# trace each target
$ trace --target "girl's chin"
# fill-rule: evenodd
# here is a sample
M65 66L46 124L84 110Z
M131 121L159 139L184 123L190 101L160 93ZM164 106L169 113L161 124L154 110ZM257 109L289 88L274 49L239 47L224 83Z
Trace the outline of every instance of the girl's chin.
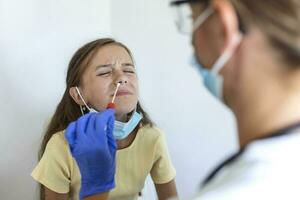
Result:
M116 108L116 115L125 115L130 114L133 110L134 112L134 108L130 109L126 108L127 109L120 109Z
M127 107L120 107L116 106L116 117L121 116L128 116L126 115L130 114L133 110L134 112L135 106Z
M127 114L131 112L136 108L136 104L130 103L117 103L115 104L116 112L122 114Z

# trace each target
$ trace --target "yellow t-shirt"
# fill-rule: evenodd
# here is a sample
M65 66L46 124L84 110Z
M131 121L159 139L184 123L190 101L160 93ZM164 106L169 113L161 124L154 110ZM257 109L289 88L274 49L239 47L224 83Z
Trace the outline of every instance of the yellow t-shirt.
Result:
M167 183L175 178L176 173L169 156L166 143L162 133L158 128L147 126L140 128L132 144L128 147L117 151L116 158L116 176L115 174L116 187L110 192L109 199L112 200L118 199L127 200L132 200L137 199L139 193L143 188L146 177L150 173L154 183L159 184ZM64 131L60 131L52 136L47 145L43 156L31 174L34 179L53 191L60 193L69 193L71 199L78 200L79 198L80 184L81 179L79 169L75 160L71 155L68 144L64 137Z

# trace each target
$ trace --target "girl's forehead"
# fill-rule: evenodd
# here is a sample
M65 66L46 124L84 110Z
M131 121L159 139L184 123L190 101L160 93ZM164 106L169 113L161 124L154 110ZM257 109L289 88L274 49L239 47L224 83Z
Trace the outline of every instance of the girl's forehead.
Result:
M133 61L130 55L124 47L114 44L110 44L105 46L104 46L96 50L90 59L87 66L88 66L88 71L92 71L102 65L107 65L119 63L121 64L124 63L128 63L133 64Z
M99 48L95 53L92 58L90 62L90 65L105 64L110 64L118 62L121 63L125 62L128 63L133 63L133 61L130 55L125 48L118 45L106 45L106 46Z
M107 45L98 49L94 57L96 59L100 61L104 61L121 60L131 60L131 56L130 55L125 48L118 45L113 44L111 45Z

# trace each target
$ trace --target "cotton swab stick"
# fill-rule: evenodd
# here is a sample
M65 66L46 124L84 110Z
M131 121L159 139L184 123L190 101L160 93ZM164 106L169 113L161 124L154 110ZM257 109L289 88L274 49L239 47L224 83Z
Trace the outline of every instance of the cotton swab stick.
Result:
M117 86L113 96L112 100L109 104L108 102L107 109L109 108L113 108L114 109L115 108L115 104L114 103L115 99L118 89L121 84L119 81L117 84Z

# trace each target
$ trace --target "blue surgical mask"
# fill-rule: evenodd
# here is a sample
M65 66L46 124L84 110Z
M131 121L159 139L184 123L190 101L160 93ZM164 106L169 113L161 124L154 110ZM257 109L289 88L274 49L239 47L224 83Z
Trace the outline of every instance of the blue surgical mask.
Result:
M213 73L212 71L205 68L198 62L195 55L194 54L191 60L191 65L192 65L199 70L201 76L203 81L203 83L206 88L212 95L221 100L223 99L222 91L223 87L223 77L220 75L216 73Z
M232 56L234 52L235 48L240 42L242 38L243 37L239 34L232 38L233 39L228 46L228 47L223 53L216 61L210 69L210 70L203 67L201 63L198 58L198 61L195 55L193 56L191 64L197 68L199 70L205 86L211 94L220 100L223 101L223 84L224 80L222 76L219 73ZM201 26L208 18L213 12L212 8L208 7L195 21L194 25L193 30L194 31L198 30Z
M126 138L137 126L141 120L143 116L134 110L132 115L128 122L122 122L115 120L113 134L116 140L121 140ZM78 88L77 86L76 88L77 92L84 103L89 112L99 112L97 111L91 107L88 106L85 101ZM83 115L84 113L82 107L80 105L80 108Z
M131 117L128 122L124 123L125 122L115 121L114 128L114 129L113 133L116 140L121 140L126 138L137 126L141 120L142 118L141 114L137 113L139 112L134 111Z

